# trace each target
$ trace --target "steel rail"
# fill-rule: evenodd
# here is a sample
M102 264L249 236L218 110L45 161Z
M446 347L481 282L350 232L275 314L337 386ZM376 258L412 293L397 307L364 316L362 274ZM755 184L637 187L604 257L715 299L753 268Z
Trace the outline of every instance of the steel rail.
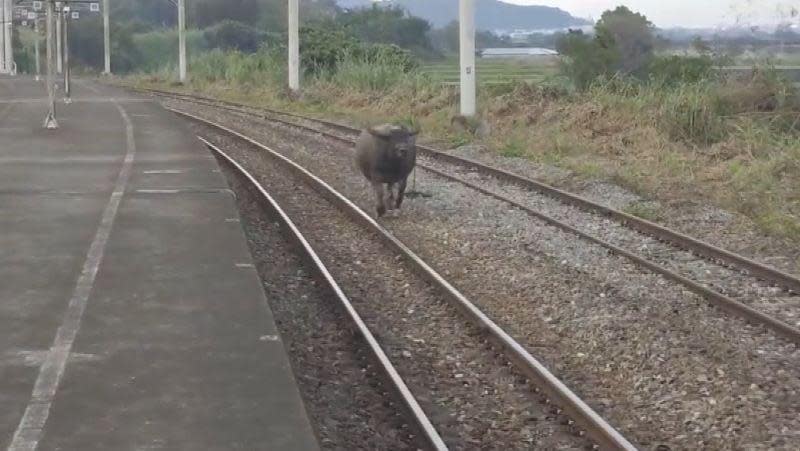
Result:
M476 170L527 189L531 189L582 209L609 217L626 226L645 234L670 243L675 246L692 252L717 264L723 263L731 267L747 272L753 276L775 284L789 291L800 294L800 277L782 271L775 268L647 220L601 204L588 199L582 196L559 189L545 183L485 164L469 158L452 155L425 145L417 145L423 154L438 160ZM183 97L191 101L204 101L209 106L222 108L246 114L256 115L252 110L259 110L275 115L282 115L318 123L347 133L356 134L360 131L353 127L327 120L308 117L293 113L235 103L192 94L187 94L148 89L147 91L166 96ZM295 126L343 140L342 138L301 124L294 124L288 121L276 120L282 123ZM264 119L277 120L264 115L257 115Z
M374 359L378 364L390 386L394 388L395 394L413 420L415 428L430 449L440 451L448 450L443 440L379 344L370 330L319 256L285 211L275 199L247 170L221 149L202 137L198 137L206 146L221 158L221 160L246 180L259 194L264 204L273 216L279 218L283 230L300 250L306 261L311 263L318 276L324 281L348 316L358 332L367 344Z
M363 227L373 233L386 245L392 248L405 258L420 275L431 283L450 302L494 342L502 348L507 358L516 364L517 368L554 403L558 405L586 434L600 449L633 451L637 448L623 436L535 358L521 345L427 263L368 214L325 182L298 164L265 145L236 131L214 122L177 109L167 108L175 114L212 128L225 135L246 143L258 149L300 177L317 192Z
M552 225L606 248L612 252L622 256L647 269L684 286L690 291L708 300L715 305L729 313L740 317L755 324L764 326L772 330L777 334L795 343L800 343L800 329L786 322L766 314L728 296L690 279L634 253L549 216L493 191L487 189L461 178L441 171L418 162L421 168L446 179L462 184L472 189L513 206ZM259 117L311 132L321 134L348 144L354 144L353 139L334 134L298 123L271 117L264 115ZM254 115L255 114L235 106L221 106L208 103L209 106L217 107L244 114ZM215 102L209 98L208 102ZM317 120L305 118L307 120Z

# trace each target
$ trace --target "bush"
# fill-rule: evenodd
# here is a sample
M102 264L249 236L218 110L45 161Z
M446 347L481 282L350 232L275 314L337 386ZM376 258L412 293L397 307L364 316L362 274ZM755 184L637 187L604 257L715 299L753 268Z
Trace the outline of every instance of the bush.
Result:
M560 54L564 56L561 60L561 73L569 78L578 89L582 90L586 89L596 80L602 76L610 76L613 72L613 68L619 57L615 48L608 48L599 46L596 41L580 31L571 31L558 40L557 49Z
M306 72L315 73L333 70L336 66L337 62L343 59L347 54L353 54L355 49L361 44L341 28L317 26L319 27L303 27L300 31L300 44L301 62Z
M168 66L176 67L178 59L178 35L176 30L163 30L133 35L132 44L137 54L136 69L140 71L149 71L158 70ZM187 53L190 58L201 53L208 48L203 32L198 30L187 30Z
M301 28L300 47L302 64L306 72L312 74L330 73L336 70L340 62L357 60L362 63L387 63L397 70L404 72L412 71L418 67L418 62L409 51L392 44L370 44L362 43L350 35L343 29L335 27L317 26Z
M235 50L248 53L253 53L257 51L261 45L267 42L274 45L281 41L280 35L268 33L242 23L230 20L226 20L216 25L205 30L203 35L209 48L228 50Z
M713 78L715 74L715 62L710 56L667 56L665 57L657 57L652 60L648 69L650 75L650 79L658 84L672 86L683 83L697 83L707 79Z

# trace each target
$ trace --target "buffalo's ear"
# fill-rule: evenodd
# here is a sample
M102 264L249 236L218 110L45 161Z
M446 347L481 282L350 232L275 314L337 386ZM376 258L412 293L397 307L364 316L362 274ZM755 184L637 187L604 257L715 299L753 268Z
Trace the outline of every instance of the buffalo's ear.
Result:
M393 128L388 125L378 125L380 126L369 127L367 130L370 134L376 137L386 139L392 137Z

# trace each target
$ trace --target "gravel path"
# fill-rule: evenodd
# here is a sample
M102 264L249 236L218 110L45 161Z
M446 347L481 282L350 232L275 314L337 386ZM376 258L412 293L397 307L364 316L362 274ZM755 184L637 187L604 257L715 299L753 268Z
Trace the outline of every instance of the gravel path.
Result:
M392 251L382 246L376 237L366 233L312 190L289 176L284 168L277 166L262 154L205 128L196 126L198 132L228 151L258 177L260 181L278 200L320 255L371 329L451 449L545 449L562 450L587 448L588 443L574 433L563 418L541 401L523 377L511 370L500 354L490 348L479 331L465 323L457 312Z
M536 221L527 215L460 185L418 172L418 188L433 196L410 199L400 218L388 219L383 223L483 307L487 313L506 328L616 426L646 449L798 449L800 442L800 351L794 346L709 306L706 301L597 247ZM246 132L303 164L367 210L373 210L370 190L353 168L348 148L332 141L207 108L192 106L192 111Z
M283 341L286 347L305 402L323 448L344 450L361 449L417 449L403 419L393 407L388 405L387 390L380 379L369 366L369 351L349 327L349 320L340 312L333 296L320 287L283 235L278 222L271 219L269 213L262 208L247 185L242 183L235 174L225 169L225 174L237 196L237 202L249 245Z

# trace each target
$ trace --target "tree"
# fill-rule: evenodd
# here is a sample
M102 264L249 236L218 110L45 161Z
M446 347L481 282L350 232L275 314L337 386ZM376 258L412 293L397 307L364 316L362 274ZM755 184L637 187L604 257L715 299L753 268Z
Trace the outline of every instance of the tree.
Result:
M558 39L556 46L557 51L563 56L561 69L564 74L568 76L579 89L585 89L600 76L613 74L619 57L615 46L603 46L597 38L592 39L580 30L569 30L569 32Z
M605 11L595 27L597 43L601 49L616 49L618 58L614 68L619 72L625 74L641 75L648 65L654 54L655 42L654 26L644 15L633 12L625 6L619 6L614 11Z
M706 55L711 53L712 49L711 45L700 37L701 36L696 36L691 43L691 48L697 53L701 55Z
M415 51L430 51L432 47L428 35L431 26L426 20L409 15L401 8L392 6L386 7L372 5L372 7L349 10L339 16L339 21L352 35L361 40L373 43L392 44Z

